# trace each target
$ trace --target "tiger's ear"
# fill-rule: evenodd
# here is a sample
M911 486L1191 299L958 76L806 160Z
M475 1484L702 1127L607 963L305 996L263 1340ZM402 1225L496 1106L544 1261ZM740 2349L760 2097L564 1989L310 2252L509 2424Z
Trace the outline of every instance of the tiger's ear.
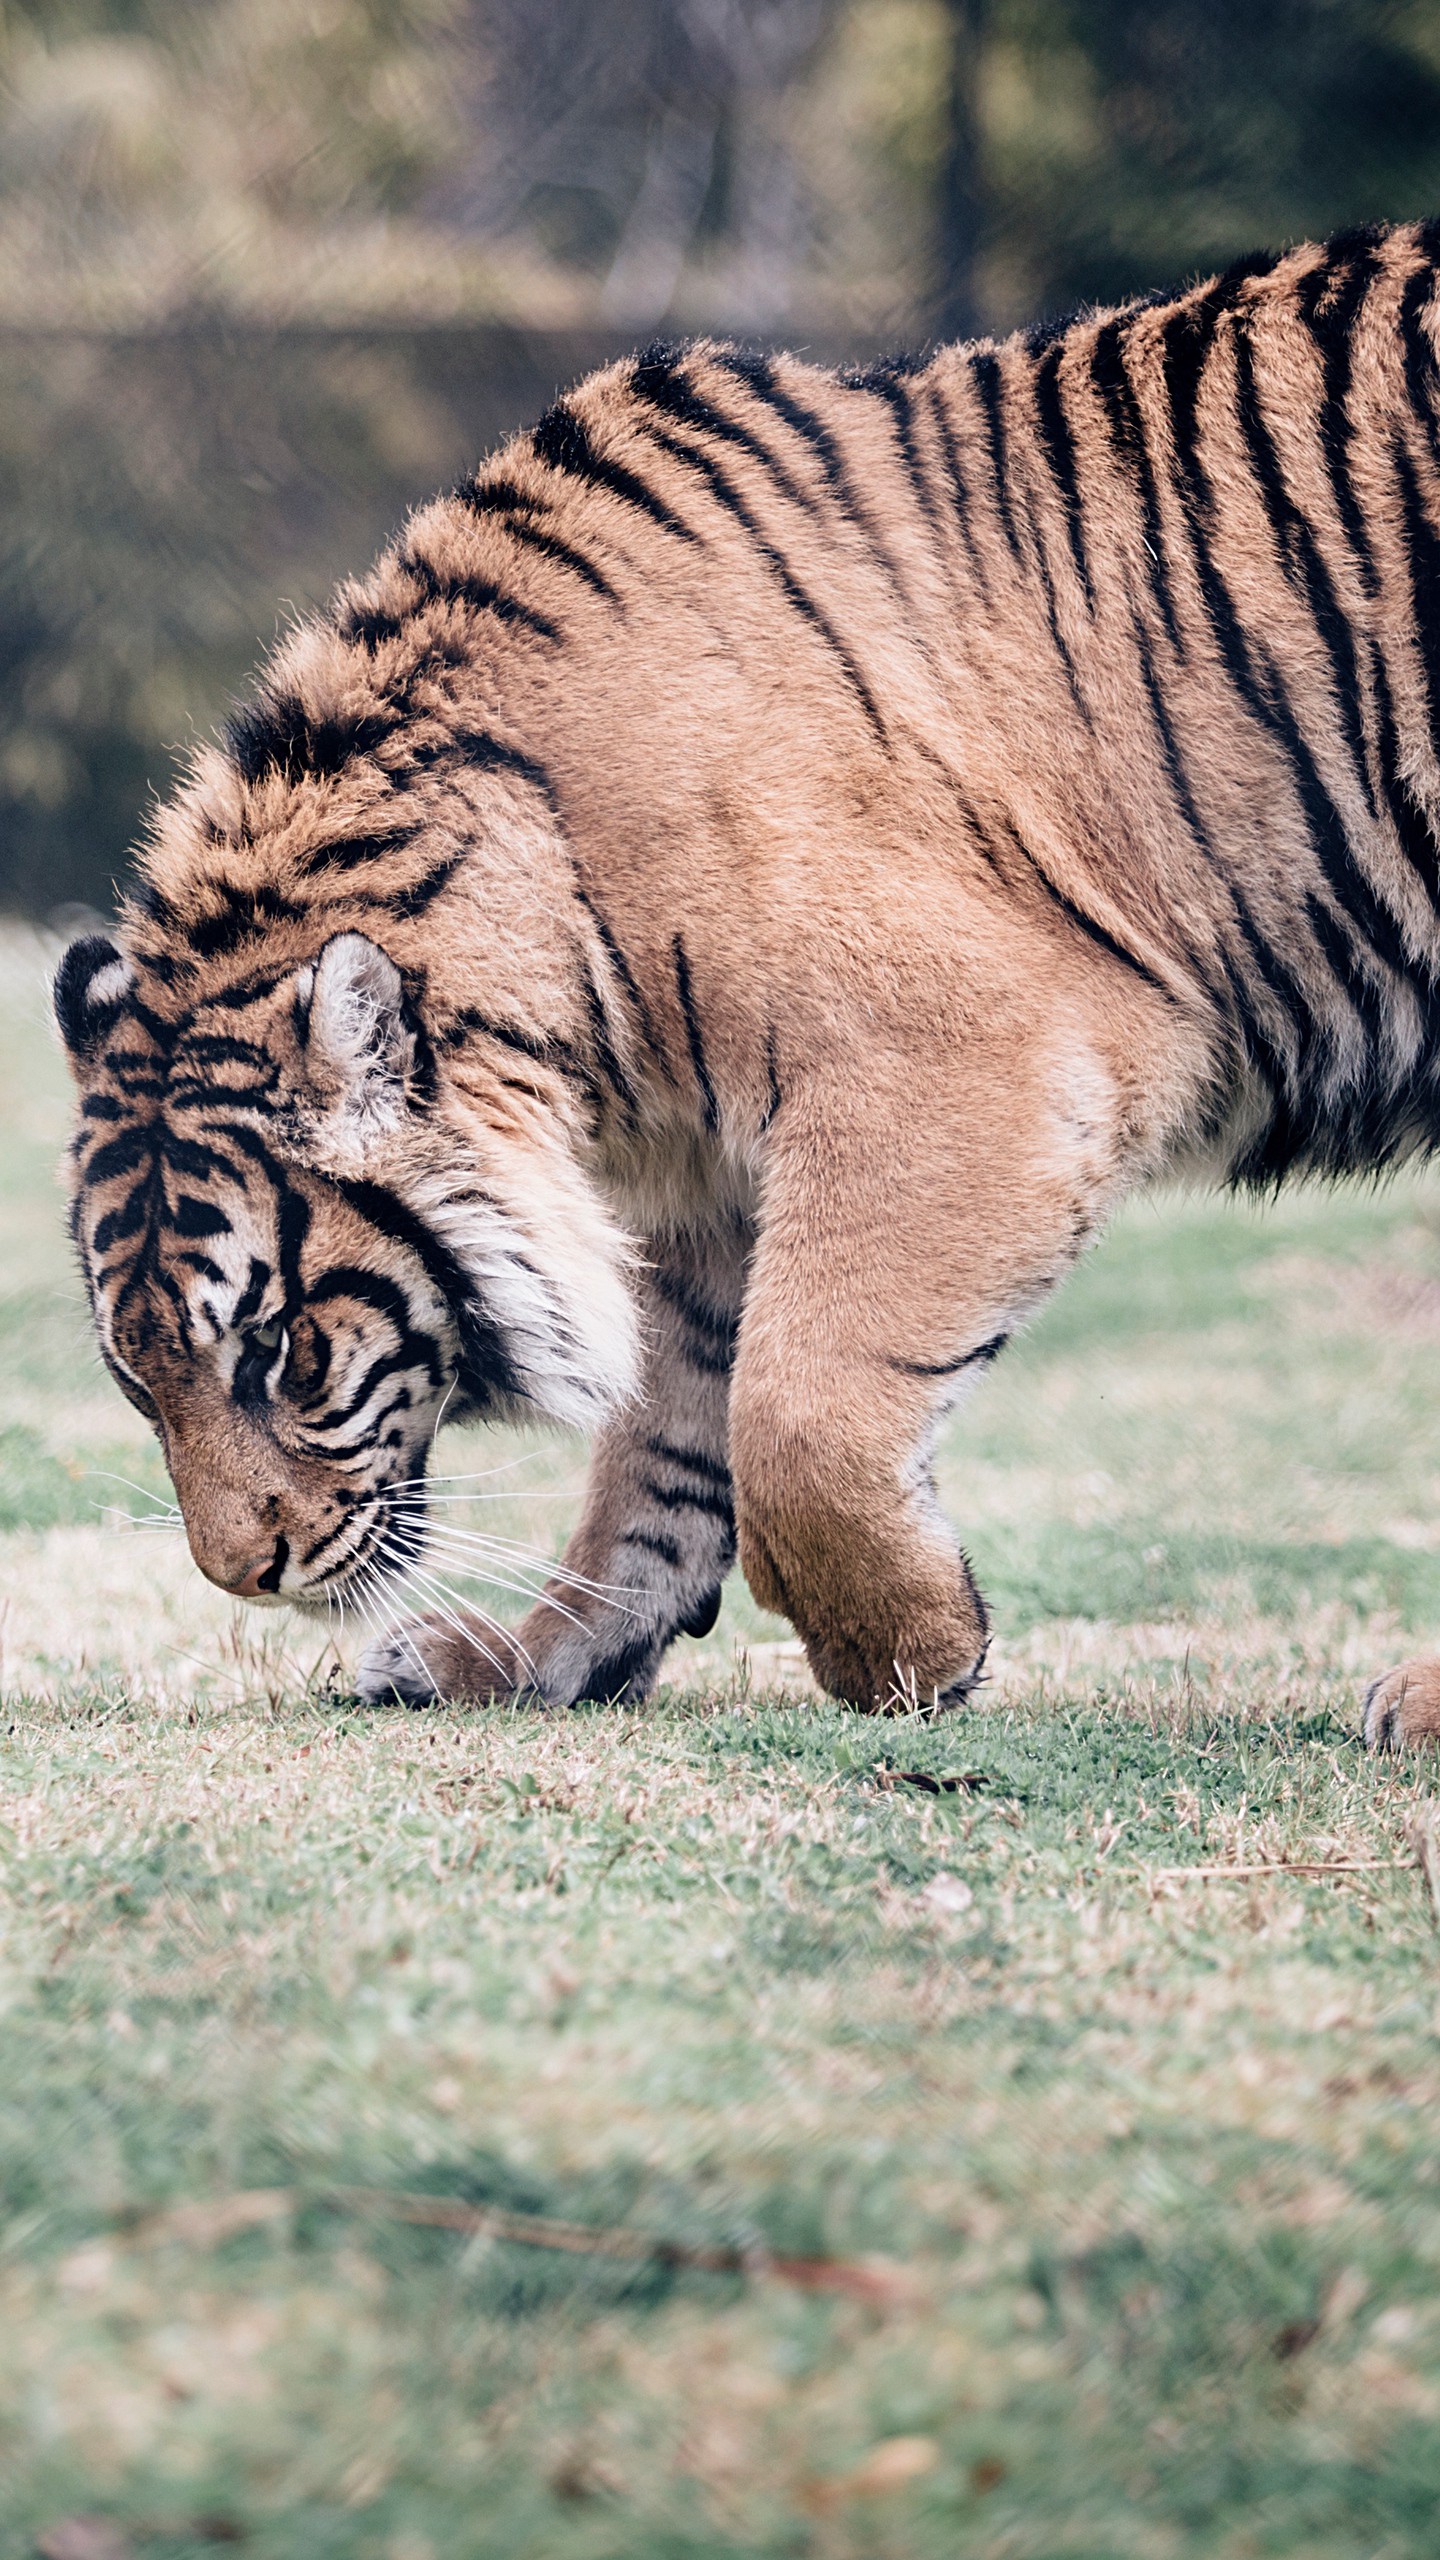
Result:
M88 1065L115 1025L136 978L133 964L107 936L92 934L79 938L67 948L57 970L52 991L54 1015L76 1072Z
M402 974L385 952L362 933L346 932L327 942L315 963L299 971L295 983L294 1018L305 1089L301 1112L318 1155L325 1160L358 1164L372 1144L393 1130L402 1118L417 1059L417 1038L407 1010Z

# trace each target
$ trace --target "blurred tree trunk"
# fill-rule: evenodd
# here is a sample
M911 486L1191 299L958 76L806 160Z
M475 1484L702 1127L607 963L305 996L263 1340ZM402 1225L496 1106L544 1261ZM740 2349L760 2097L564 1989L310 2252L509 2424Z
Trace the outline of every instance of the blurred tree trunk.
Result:
M943 138L939 162L933 256L933 276L927 318L930 334L941 342L977 334L982 326L978 300L978 265L985 220L984 183L978 97L979 78L988 0L947 0L949 31Z

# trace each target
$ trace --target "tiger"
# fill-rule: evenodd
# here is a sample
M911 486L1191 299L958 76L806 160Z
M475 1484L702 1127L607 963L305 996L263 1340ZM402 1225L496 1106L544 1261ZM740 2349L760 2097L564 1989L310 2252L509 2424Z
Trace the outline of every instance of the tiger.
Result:
M757 1602L794 1626L820 1689L859 1709L955 1707L983 1678L990 1621L932 1477L939 1428L1137 1187L1180 1176L1268 1192L1289 1176L1375 1173L1440 1140L1440 222L1418 222L1245 257L1218 276L1020 332L844 370L716 339L657 344L596 372L405 525L371 571L284 634L247 697L151 821L115 931L77 940L58 967L54 1007L80 1090L70 1213L104 1363L159 1434L196 1564L223 1591L322 1615L401 1576L424 1552L426 1466L440 1421L552 1418L593 1437L584 1508L558 1567L513 1629L432 1607L377 1626L356 1674L368 1700L640 1701L678 1634L707 1635L736 1557ZM1440 1666L1422 1661L1377 1681L1365 1711L1372 1746L1440 1736Z

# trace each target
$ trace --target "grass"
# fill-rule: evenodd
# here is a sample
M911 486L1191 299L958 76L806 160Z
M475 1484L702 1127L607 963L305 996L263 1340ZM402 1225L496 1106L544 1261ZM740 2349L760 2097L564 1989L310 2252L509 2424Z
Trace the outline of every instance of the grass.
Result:
M229 2543L267 2560L1229 2560L1434 2560L1440 2491L1440 1934L1411 1838L1432 1804L1433 1764L1373 1764L1356 1749L1358 1682L1440 1625L1440 1186L1433 1177L1254 1211L1180 1200L1134 1210L954 1431L941 1472L1002 1628L984 1708L935 1728L843 1714L810 1694L787 1631L733 1592L715 1638L675 1648L671 1685L642 1713L383 1713L356 1709L333 1657L228 1611L166 1537L123 1523L164 1485L149 1441L90 1360L55 1209L65 1081L39 1023L39 947L14 936L0 954L4 1267L0 1272L0 2555L191 2560ZM758 2254L748 2275L565 2254L411 2223L390 2207L418 2194ZM519 1458L494 1517L547 1548L562 1536L580 1454L468 1437L444 1463L461 1470ZM875 2300L808 2291L764 2273L764 2251L892 2270Z

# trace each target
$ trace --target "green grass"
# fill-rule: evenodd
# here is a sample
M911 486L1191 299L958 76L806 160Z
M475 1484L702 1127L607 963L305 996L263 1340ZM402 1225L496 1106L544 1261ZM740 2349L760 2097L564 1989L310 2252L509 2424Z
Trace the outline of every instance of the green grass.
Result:
M1204 1201L1138 1207L955 1427L941 1475L999 1620L996 1675L980 1710L935 1727L850 1716L807 1694L785 1631L734 1591L715 1639L675 1648L671 1686L643 1713L409 1715L356 1709L335 1659L222 1605L166 1537L121 1523L164 1485L150 1442L89 1359L56 1211L64 1078L39 1026L37 950L16 939L1 954L0 1578L0 2556L21 2560L76 2518L109 2519L115 2551L182 2560L232 2544L261 2560L895 2560L1434 2560L1440 2526L1440 1932L1408 1841L1437 1769L1367 1761L1355 1745L1359 1680L1440 1625L1440 1183L1283 1200L1269 1216ZM904 2282L875 2302L806 2292L779 2280L567 2255L407 2224L384 2201L419 2191L686 2243L884 2263ZM580 1454L468 1437L444 1464L521 1460L497 1518L547 1548L562 1537ZM1304 1861L1349 1872L1185 1880L1168 1869ZM226 2199L279 2189L273 2213L227 2230Z

